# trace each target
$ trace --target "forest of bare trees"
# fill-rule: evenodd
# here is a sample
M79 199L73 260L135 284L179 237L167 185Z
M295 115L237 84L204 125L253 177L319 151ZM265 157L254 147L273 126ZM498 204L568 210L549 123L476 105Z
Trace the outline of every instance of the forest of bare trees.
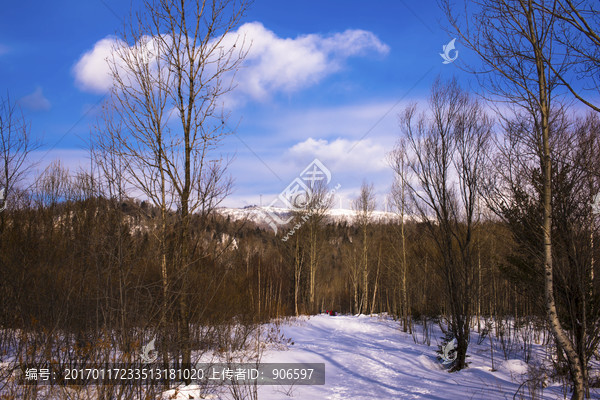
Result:
M341 313L387 313L400 321L399 329L412 334L414 324L438 324L457 341L457 358L450 371L465 369L473 329L505 341L504 321L550 333L547 345L554 349L554 375L572 385L572 399L589 398L589 387L600 384L590 373L590 362L600 359L600 207L593 202L600 198L600 119L597 105L600 38L600 19L597 5L583 1L478 1L474 13L455 14L452 4L442 1L451 30L484 64L464 67L480 80L480 91L471 93L456 80L433 82L428 101L411 105L398 114L397 145L386 158L395 176L390 184L395 218L379 221L372 214L384 202L367 181L354 196L352 221L340 221L328 217L333 199L326 185L312 187L312 196L299 205L287 227L298 227L283 241L287 228L274 233L267 225L220 215L218 206L233 188L219 145L228 133L227 116L219 107L222 96L232 90L231 78L248 50L242 38L231 48L223 48L224 37L238 25L248 5L243 2L148 2L122 33L123 47L115 47L111 66L115 84L92 131L89 147L91 170L69 171L57 161L33 177L31 151L38 146L17 104L7 96L0 101L0 180L5 208L0 214L0 348L23 363L53 360L63 365L72 362L134 362L141 345L156 337L160 363L191 364L205 352L253 352L252 335L261 324L276 318L334 310ZM102 398L134 398L157 389L106 385ZM574 76L593 76L594 90L578 88ZM10 372L0 375L0 389L10 387Z

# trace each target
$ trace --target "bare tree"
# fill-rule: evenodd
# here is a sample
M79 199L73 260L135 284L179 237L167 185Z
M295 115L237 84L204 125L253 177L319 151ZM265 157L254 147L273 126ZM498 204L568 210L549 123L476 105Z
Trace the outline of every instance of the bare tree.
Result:
M369 244L368 229L371 222L372 214L375 208L376 204L373 185L365 182L361 185L360 193L353 203L353 207L356 213L355 219L362 235L360 259L360 263L362 272L362 293L359 305L358 313L364 312L368 312L368 296L369 292L368 288L369 276Z
M114 80L111 103L119 126L113 132L120 154L124 158L128 181L160 207L164 236L166 229L166 215L171 204L177 206L177 233L173 264L174 279L168 280L178 302L179 338L183 363L190 363L190 309L188 279L189 269L199 261L190 259L189 236L191 214L199 210L205 216L228 193L231 183L224 178L224 167L228 164L214 154L220 142L228 133L225 122L227 116L222 110L222 97L232 89L232 77L246 54L242 43L231 36L247 7L246 2L233 0L159 1L147 0L132 20L113 50L113 56L109 60ZM162 249L163 281L167 282L166 249Z
M309 242L309 255L308 259L309 275L309 299L311 312L316 312L315 295L316 297L315 282L323 248L321 237L322 231L322 226L333 201L333 196L330 192L324 180L318 180L313 182L309 199L303 211L307 214L309 218L306 222L308 230Z
M407 287L407 273L408 267L406 253L405 221L407 217L407 203L406 182L408 178L407 164L408 160L406 141L401 138L395 149L387 155L388 161L392 168L396 176L392 188L392 195L395 207L398 211L400 215L400 244L401 248L400 253L401 266L400 271L401 303L403 322L403 331L407 333L409 321L408 318L409 311Z
M460 370L466 366L466 355L469 339L472 310L472 290L474 283L474 228L477 222L476 201L492 126L480 105L459 88L455 80L443 85L439 80L433 85L429 105L429 115L424 113L416 117L416 105L406 109L401 119L401 126L407 142L406 149L399 148L396 152L397 160L395 164L405 162L410 173L398 175L408 190L415 210L426 225L437 249L440 267L446 284L446 296L450 312L449 329L457 341L457 357L452 370Z
M0 201L0 208L4 209L10 202L8 197L13 195L17 186L25 177L31 166L27 162L28 157L31 152L37 148L37 144L31 139L29 126L23 114L17 104L11 101L10 96L8 95L4 98L0 98L0 188L3 192Z
M69 174L69 170L63 166L59 160L56 160L51 163L42 173L36 182L36 186L35 190L36 194L37 202L40 207L54 207L61 202L65 201L68 197L70 183Z
M352 245L346 246L343 248L342 257L345 268L352 287L352 295L353 295L351 303L352 305L351 309L356 314L360 313L361 304L359 297L359 288L361 284L361 258L357 252L353 243L354 239L352 237Z
M596 112L600 112L600 106L596 105L588 95L590 92L598 95L600 91L600 81L598 77L600 73L600 8L595 0L558 0L554 2L535 1L535 4L550 18L554 18L558 21L554 35L556 39L564 48L564 53L569 62L569 68L565 71L559 71L551 62L547 62L548 67L564 87L578 100ZM592 84L587 86L578 84L583 76Z
M484 65L479 69L471 68L481 82L486 92L499 101L507 101L509 107L525 110L535 122L541 134L537 143L539 167L543 175L543 194L540 201L543 206L543 213L539 229L543 232L544 280L546 311L553 335L560 347L565 351L574 387L573 399L584 399L584 386L581 364L573 343L564 329L558 316L555 299L552 241L552 181L550 120L553 110L554 90L560 82L559 76L565 73L571 66L565 56L557 53L556 28L557 18L543 9L556 9L557 0L544 1L522 0L465 0L465 15L456 14L453 4L448 0L441 2L453 32L461 39L462 44L476 53ZM467 9L476 10L468 14Z
M300 315L299 314L299 305L301 289L302 272L305 262L305 257L303 249L300 244L301 240L299 235L295 235L294 255L293 260L294 258L294 311L296 316Z
M114 102L105 104L93 138L93 157L104 179L108 195L120 204L127 196L127 184L133 185L134 190L142 195L161 211L157 229L153 230L158 240L161 269L163 304L161 312L161 329L165 330L169 319L170 297L167 246L167 215L173 203L173 199L170 195L164 165L164 143L166 95L158 84L152 81L152 76L143 76L141 80L146 83L138 88L129 88L127 92L117 92L116 86L113 94ZM137 58L141 50L123 54L130 69L138 71L142 75L147 64L142 64L145 60ZM124 309L122 309L121 327L125 327ZM145 105L149 109L144 113L136 111ZM165 77L157 76L159 81ZM169 356L163 352L163 358Z
M553 223L552 227L555 288L558 312L565 327L569 327L570 334L581 363L585 395L589 397L589 360L591 355L588 350L597 346L599 325L591 321L598 321L598 300L594 293L594 259L595 255L594 242L598 235L593 212L590 204L596 193L598 182L598 153L600 149L598 141L598 119L594 113L582 120L572 121L567 115L567 111L553 113L550 125L551 131ZM543 308L543 281L542 266L543 254L538 247L543 237L536 224L543 212L539 200L543 187L537 161L536 141L529 140L532 132L541 137L539 129L526 115L511 122L508 126L494 163L497 167L491 172L485 191L492 210L505 221L516 241L514 253L508 258L509 276L514 276L517 269L522 277L519 281L512 278L517 284L526 289L528 297ZM562 365L564 358L560 349L557 358Z
M311 313L316 312L316 279L323 251L322 232L322 227L327 215L327 211L332 207L333 195L329 190L325 181L316 179L311 182L308 192L300 194L293 199L292 219L290 225L291 229L281 241L288 242L291 235L295 236L294 240L288 244L294 248L287 249L294 261L294 308L297 316L300 311L299 306L303 283L302 272L306 264L308 268L307 274L308 286L308 308Z

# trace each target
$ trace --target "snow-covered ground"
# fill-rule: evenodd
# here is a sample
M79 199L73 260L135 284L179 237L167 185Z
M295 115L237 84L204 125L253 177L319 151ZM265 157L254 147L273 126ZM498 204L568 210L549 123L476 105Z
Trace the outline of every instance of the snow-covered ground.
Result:
M262 362L309 363L325 363L326 385L306 386L258 386L258 398L262 400L281 399L454 399L512 399L520 386L530 378L527 364L515 354L512 359L505 360L502 351L496 351L494 357L496 370L492 371L489 339L484 339L481 344L477 344L477 333L473 334L468 353L471 367L456 373L448 373L436 359L437 343L442 335L438 326L432 326L431 345L416 343L412 335L400 331L398 322L386 316L330 316L325 314L286 320L279 328L285 337L291 340L294 344L272 343L268 345L262 357ZM562 385L548 381L548 385L541 394L539 386L536 398L551 399L565 399ZM182 388L176 392L172 390L165 394L165 398L189 399L200 398L194 388ZM516 398L532 398L526 382ZM533 359L543 357L542 345L534 345ZM600 398L600 390L595 389L591 398ZM225 391L219 398L232 398ZM422 334L416 334L418 342Z

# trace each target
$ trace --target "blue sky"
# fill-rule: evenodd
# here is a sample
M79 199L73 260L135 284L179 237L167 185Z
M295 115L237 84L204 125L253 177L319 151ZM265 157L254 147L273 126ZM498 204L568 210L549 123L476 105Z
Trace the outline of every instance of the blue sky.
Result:
M265 205L277 195L316 157L331 171L332 185L341 184L339 193L346 208L363 181L375 183L380 210L391 184L392 174L384 159L398 138L397 115L409 102L426 100L430 86L438 75L448 79L455 74L466 87L469 79L453 64L443 64L439 52L451 38L442 28L443 18L435 0L416 2L394 0L370 2L337 0L292 2L256 0L243 19L239 31L251 36L253 42L246 65L239 74L239 85L230 104L230 126L237 126L236 132L223 143L220 153L234 157L230 172L235 181L235 192L224 202L231 207L259 203L261 194ZM130 3L114 0L8 2L4 5L0 20L0 91L19 101L31 125L31 133L44 144L33 156L40 170L57 158L73 171L87 166L86 141L104 95L94 62L101 61L102 40L118 32L129 12ZM457 42L460 58L468 57Z

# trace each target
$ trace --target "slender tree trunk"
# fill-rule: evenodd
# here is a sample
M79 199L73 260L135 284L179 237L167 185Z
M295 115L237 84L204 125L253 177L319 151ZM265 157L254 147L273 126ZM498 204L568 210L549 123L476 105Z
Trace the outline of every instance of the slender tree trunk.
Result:
M595 229L594 216L593 212L591 216L590 237L590 250L591 258L590 262L589 281L589 298L593 300L590 303L590 311L591 315L594 315L594 301L593 303L594 295L594 261L595 263L594 256L594 235Z
M366 224L363 228L363 255L362 259L363 271L363 291L360 312L367 312L368 302L368 256L367 233L367 229Z
M311 220L310 225L310 275L309 279L310 283L310 302L311 312L315 312L315 280L317 264L317 228L314 221Z
M159 241L161 262L161 272L163 295L163 301L161 313L161 329L165 338L167 335L167 328L169 301L169 287L167 265L167 252L166 248L167 228L166 178L163 164L162 141L162 137L159 130L159 138L157 141L159 148L158 153L161 184L160 185L161 192L160 196L161 220L161 228ZM162 353L163 363L166 368L168 365L169 357L166 345L167 341L163 339Z
M405 221L404 223L405 215L405 188L404 177L402 178L401 199L401 234L402 256L402 303L403 325L403 332L407 332L408 320L408 299L406 283L407 279L407 267L406 252L405 229ZM404 173L404 163L402 163L402 173Z
M179 299L180 317L180 341L182 356L182 365L191 365L191 348L190 321L188 299L188 286L189 264L188 266L189 259L187 242L189 229L188 201L186 196L184 195L181 202L182 209L181 212L181 218L180 243L181 249L178 272L178 278L180 282L178 286L179 291L178 295Z
M481 314L481 308L482 286L482 282L481 259L481 229L478 230L479 234L477 240L478 262L478 284L477 307L477 316L476 314L477 321L477 325L478 333L481 334L481 326L480 322ZM480 211L479 200L478 196L478 211Z
M539 79L539 84L542 119L542 143L543 157L542 164L544 180L543 187L543 227L544 261L545 305L551 329L559 346L565 352L574 386L572 399L577 400L583 399L584 391L583 375L579 358L573 344L562 327L558 317L554 294L553 277L552 240L551 235L552 219L551 185L552 181L549 130L548 100L546 96L546 91L543 59L541 54L536 54Z
M376 276L374 284L374 288L371 307L370 310L370 314L373 314L374 312L376 298L378 287L378 282L380 269L381 253L381 243L379 247L379 248L377 264Z
M358 297L358 277L357 277L353 280L354 298L354 310L356 314L359 314L360 313L360 309Z
M299 309L298 305L299 299L299 292L301 273L301 262L299 242L299 235L295 235L296 237L295 259L294 278L295 276L294 283L294 301L295 315L298 316L299 314Z
M257 289L258 314L258 318L260 322L261 314L261 259L259 256L258 263L258 280L257 284L258 290Z

